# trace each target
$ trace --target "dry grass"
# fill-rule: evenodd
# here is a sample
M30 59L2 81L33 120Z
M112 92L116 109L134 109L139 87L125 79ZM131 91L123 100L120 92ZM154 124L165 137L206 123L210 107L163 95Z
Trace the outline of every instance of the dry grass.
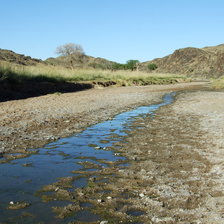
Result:
M212 82L212 87L215 89L224 89L224 76L222 76L222 77L218 79L214 79Z
M19 83L25 81L37 81L60 82L78 82L109 81L113 81L121 85L136 85L159 84L164 84L177 82L182 81L186 81L186 77L179 75L167 74L149 73L140 71L136 71L120 70L116 71L95 69L79 69L73 70L64 68L64 67L45 65L29 66L25 66L4 62L0 62L0 82L5 82L3 81Z

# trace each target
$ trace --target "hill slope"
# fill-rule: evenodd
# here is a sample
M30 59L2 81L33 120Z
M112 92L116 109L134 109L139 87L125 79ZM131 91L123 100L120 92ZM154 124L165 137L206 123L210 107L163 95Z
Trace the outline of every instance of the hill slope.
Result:
M24 56L26 55L16 53L10 50L2 49L0 49L0 61L8 61L6 62L13 63L23 65L36 65L41 63L42 64L46 64L71 68L71 57L67 56L62 56L54 58L48 58L47 60L43 61L39 59L32 58L29 56ZM112 64L116 63L102 58L97 57L97 58L91 56L83 55L80 57L73 56L72 58L73 68L87 68L89 67L94 68L111 69L112 65Z
M212 47L206 47L201 49L197 48L193 48L189 47L176 50L174 53L162 58L158 58L151 61L146 62L142 63L142 67L146 70L147 65L153 63L157 65L158 67L155 72L182 74L197 76L212 77L219 77L224 75L224 44Z
M158 68L154 71L157 73L166 73L181 74L195 76L212 77L216 78L224 75L224 44L222 44L217 46L201 48L202 49L189 47L176 50L174 53L164 57L145 62L140 64L140 69L149 71L147 67L150 64L156 64ZM44 61L19 54L9 50L0 49L0 61L5 61L18 64L25 65L35 65L40 64L60 66L70 68L90 68L111 69L115 62L110 61L102 58L97 58L85 55L79 56L63 56L55 58L49 58Z
M39 59L31 58L30 56L26 56L22 54L19 54L9 50L1 49L0 50L0 61L5 61L18 64L25 65L35 65L39 63L44 63L43 61Z
M115 62L110 61L103 58L101 58L97 57L97 58L90 56L85 55L81 55L77 56L73 55L71 56L61 56L54 58L49 58L45 61L47 64L54 65L58 65L64 67L71 68L87 68L91 67L92 68L111 69L112 66Z

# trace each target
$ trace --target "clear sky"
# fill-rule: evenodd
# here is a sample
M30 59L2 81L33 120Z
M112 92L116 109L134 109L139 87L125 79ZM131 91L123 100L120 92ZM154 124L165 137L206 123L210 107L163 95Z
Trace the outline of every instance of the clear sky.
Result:
M171 53L176 49L190 46L193 47L201 47L222 44L224 43L224 0L0 0L0 48L10 50L37 58L45 59L49 57L56 56L54 53L57 46L67 43L76 43L82 45L86 54L96 57L102 57L111 60L123 63L130 59L137 59L143 62L154 58L161 57Z

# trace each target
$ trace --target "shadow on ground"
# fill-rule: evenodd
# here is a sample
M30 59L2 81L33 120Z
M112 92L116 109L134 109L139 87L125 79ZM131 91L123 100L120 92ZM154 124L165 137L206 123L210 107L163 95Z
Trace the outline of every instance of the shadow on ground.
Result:
M74 92L93 88L95 86L91 83L61 83L41 82L24 82L22 83L0 83L0 102L2 102L12 100L25 99L31 97L35 97L48 94L57 93L63 93Z

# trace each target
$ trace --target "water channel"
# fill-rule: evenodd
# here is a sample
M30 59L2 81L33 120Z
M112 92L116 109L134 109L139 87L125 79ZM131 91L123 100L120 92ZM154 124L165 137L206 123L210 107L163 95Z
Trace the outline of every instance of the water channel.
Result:
M83 221L88 222L100 220L102 218L86 210L79 212L72 217L63 220L56 218L52 210L52 206L64 206L70 203L67 201L56 201L43 202L36 192L44 186L55 182L58 178L78 175L70 172L76 170L89 170L82 165L82 162L90 162L99 165L99 167L104 167L108 166L108 161L120 161L120 167L129 165L125 162L125 158L116 153L112 150L109 150L116 142L123 141L129 130L131 125L138 117L151 116L161 107L172 103L174 99L175 93L165 94L161 103L146 106L142 106L130 111L119 114L112 119L89 127L84 131L67 138L64 138L52 143L46 145L42 148L37 149L36 153L31 154L27 157L4 161L6 157L0 158L0 223L61 223L67 223L70 221ZM88 178L80 178L73 182L73 188L84 188L88 183ZM8 209L9 204L23 201L27 202L31 205L21 209Z

